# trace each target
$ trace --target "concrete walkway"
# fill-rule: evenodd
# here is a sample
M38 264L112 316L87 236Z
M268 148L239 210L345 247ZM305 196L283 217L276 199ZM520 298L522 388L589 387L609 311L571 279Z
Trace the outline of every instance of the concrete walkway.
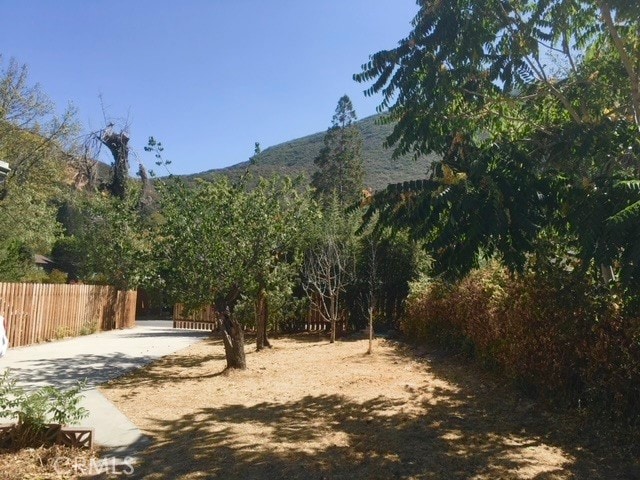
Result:
M87 385L82 404L91 414L79 424L95 430L94 442L107 449L111 454L132 455L145 448L150 443L131 421L97 390L97 386L157 359L175 352L208 337L210 332L173 330L171 321L138 321L135 329L117 330L32 346L10 349L5 357L0 358L0 374L8 367L18 379L19 384L28 388L35 388L47 385L64 388L86 379Z

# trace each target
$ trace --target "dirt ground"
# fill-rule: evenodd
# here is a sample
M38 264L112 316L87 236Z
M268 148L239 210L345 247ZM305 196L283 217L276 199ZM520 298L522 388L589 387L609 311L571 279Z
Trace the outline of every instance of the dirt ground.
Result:
M313 334L274 339L274 348L259 353L247 339L247 371L225 371L223 345L215 338L190 347L104 387L101 391L155 442L141 456L133 478L160 479L433 479L601 479L619 478L640 478L638 439L627 431L596 423L580 412L552 414L461 359L424 350L416 352L396 342L377 339L373 355L366 355L367 340L351 339L331 344Z

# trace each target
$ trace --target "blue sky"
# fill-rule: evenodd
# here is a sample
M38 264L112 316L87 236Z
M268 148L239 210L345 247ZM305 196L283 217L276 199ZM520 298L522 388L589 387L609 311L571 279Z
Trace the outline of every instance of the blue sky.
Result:
M150 135L163 142L173 173L192 173L237 163L251 157L255 140L264 148L328 128L338 97L348 93L360 118L373 114L380 98L364 98L364 87L351 79L372 53L392 47L411 30L410 22L418 9L414 0L191 0L176 1L148 0L0 0L2 24L0 31L0 52L6 61L10 56L29 66L31 81L39 83L61 111L70 101L78 110L78 117L87 131L101 128L104 123L99 98L101 94L109 117L129 121L133 150L150 167L154 159L142 149Z

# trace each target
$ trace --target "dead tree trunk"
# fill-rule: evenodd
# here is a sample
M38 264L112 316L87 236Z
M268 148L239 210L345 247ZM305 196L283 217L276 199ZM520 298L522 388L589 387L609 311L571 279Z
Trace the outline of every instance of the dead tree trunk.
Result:
M147 215L151 213L152 206L153 202L153 185L149 179L149 175L145 166L140 162L139 165L138 176L140 177L142 185L142 190L139 203L139 209L142 214Z
M331 315L330 319L331 323L330 343L335 343L336 335L336 331L337 303L336 299L333 294L330 298L330 309Z
M124 199L127 192L127 182L129 174L129 161L128 157L129 153L129 135L123 131L116 133L109 129L100 136L100 140L110 151L114 159L112 178L111 182L108 187L111 194L119 198Z

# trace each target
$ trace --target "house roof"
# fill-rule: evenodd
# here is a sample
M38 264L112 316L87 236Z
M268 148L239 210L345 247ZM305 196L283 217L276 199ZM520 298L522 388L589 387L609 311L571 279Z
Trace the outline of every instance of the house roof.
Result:
M34 256L34 260L37 265L53 265L55 262L49 258L39 254L35 254Z

